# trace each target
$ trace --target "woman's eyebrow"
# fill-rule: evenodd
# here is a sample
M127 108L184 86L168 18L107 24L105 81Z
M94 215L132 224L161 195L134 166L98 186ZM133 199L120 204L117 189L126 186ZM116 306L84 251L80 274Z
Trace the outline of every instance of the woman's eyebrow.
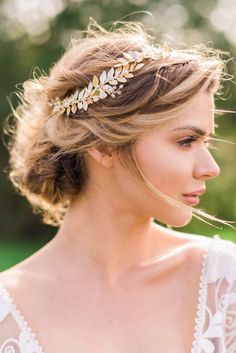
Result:
M190 130L201 136L208 136L212 137L215 136L215 132L214 131L208 135L207 134L205 131L195 126L190 125L186 125L184 126L178 127L172 130L172 131L181 130Z

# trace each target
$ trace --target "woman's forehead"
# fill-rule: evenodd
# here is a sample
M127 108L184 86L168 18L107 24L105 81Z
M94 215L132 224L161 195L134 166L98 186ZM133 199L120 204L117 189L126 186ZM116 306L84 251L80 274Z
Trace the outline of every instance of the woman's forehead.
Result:
M165 124L167 129L170 128L177 131L191 129L193 130L200 135L208 135L214 132L215 121L214 104L214 100L213 96L209 94L204 93L197 96L183 107L178 113L175 118L172 119Z
M196 134L200 136L210 136L214 135L215 129L215 121L214 114L192 114L190 115L185 115L175 119L175 118L168 122L163 127L163 131L167 132L178 133L191 131Z

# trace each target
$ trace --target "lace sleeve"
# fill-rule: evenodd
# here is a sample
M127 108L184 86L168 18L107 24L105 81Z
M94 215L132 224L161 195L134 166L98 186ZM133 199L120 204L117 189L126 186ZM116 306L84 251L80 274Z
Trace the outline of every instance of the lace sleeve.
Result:
M207 353L236 353L236 244L230 241L223 240L219 238L215 244L210 254L207 269L206 279L207 281L206 285L207 291L205 306L204 321L202 340L202 352Z
M0 284L0 353L43 353L39 348L39 346L24 322L15 306L4 287Z
M236 353L236 244L231 244L228 263L229 262L227 269L228 270L225 274L226 287L226 291L222 298L222 305L225 310L224 335L224 340L227 353Z
M11 352L21 353L22 340L20 336L21 332L19 327L15 321L11 314L11 308L10 304L5 298L2 292L0 290L0 353Z

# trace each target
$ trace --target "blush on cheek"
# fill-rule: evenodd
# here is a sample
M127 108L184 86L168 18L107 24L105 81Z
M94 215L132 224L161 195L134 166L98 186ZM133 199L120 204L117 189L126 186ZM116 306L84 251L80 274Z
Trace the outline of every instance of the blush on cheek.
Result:
M186 154L181 150L177 149L174 141L169 141L169 136L164 136L158 132L151 132L150 135L145 136L140 144L137 144L135 152L138 165L145 178L157 189L171 197L177 199L181 202L181 195L186 191L187 187L190 183L192 176L192 160L186 160Z

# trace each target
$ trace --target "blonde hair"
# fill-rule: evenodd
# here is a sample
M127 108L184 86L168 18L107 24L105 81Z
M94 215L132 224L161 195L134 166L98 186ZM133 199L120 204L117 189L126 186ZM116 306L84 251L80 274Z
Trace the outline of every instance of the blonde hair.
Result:
M71 201L82 191L89 179L89 174L85 157L87 149L94 147L105 150L109 148L115 150L123 163L135 173L156 196L181 209L192 209L176 201L155 188L145 177L137 164L134 153L134 145L143 134L151 129L175 118L197 93L204 90L212 94L219 94L222 81L228 78L222 51L201 45L197 45L186 49L175 49L159 43L139 22L122 22L120 27L109 31L98 24L91 18L87 30L79 32L72 40L70 46L61 58L52 68L49 75L44 74L36 75L23 84L23 90L17 93L20 101L16 109L12 108L15 124L11 124L7 121L6 131L11 137L8 145L10 154L9 173L10 179L19 192L27 198L32 205L34 212L41 212L45 223L58 226L62 221ZM115 65L123 52L138 51L155 46L163 51L173 49L175 54L163 60L147 60L143 68L136 73L133 78L124 84L121 95L112 98L108 97L90 105L87 111L78 111L68 117L60 113L53 114L48 101L56 97L65 97L76 89L81 89L87 85L94 75L99 76L103 70L107 70ZM202 217L228 224L228 222L215 218L201 210L192 208L194 216L205 221Z

